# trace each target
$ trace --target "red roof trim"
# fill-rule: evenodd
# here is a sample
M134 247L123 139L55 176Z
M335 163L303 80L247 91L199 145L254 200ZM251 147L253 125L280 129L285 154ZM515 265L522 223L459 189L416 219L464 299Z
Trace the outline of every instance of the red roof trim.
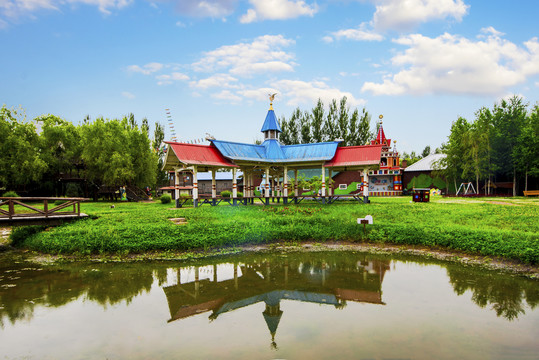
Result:
M325 163L325 167L359 166L368 165L379 165L381 157L382 145L369 145L365 146L338 147L334 157L329 161Z
M205 166L228 167L239 167L227 159L219 152L215 146L211 145L204 145L180 143L167 141L166 143L171 147L174 153L180 162L187 165L200 165Z

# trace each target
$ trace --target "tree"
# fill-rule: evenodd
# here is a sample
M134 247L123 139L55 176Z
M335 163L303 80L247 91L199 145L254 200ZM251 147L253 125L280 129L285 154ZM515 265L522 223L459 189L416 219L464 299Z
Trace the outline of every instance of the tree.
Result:
M299 126L300 130L301 142L303 144L310 143L312 142L311 129L310 117L308 113L306 112L302 112L299 118Z
M2 106L0 109L0 186L12 190L31 183L40 181L44 172L47 170L47 164L39 156L38 136L34 124L27 122L23 110L19 111Z
M440 160L440 163L442 170L440 170L446 179L453 179L455 188L457 190L457 181L462 180L463 170L463 164L465 161L465 156L466 144L464 139L468 136L467 134L470 128L470 125L466 119L460 116L452 125L448 141L443 150L446 155L446 157Z
M323 127L324 137L324 141L333 141L338 138L337 127L338 112L337 101L333 99L329 107L328 114L327 114L325 123Z
M39 151L40 157L47 165L47 170L43 177L45 181L43 185L48 185L43 189L47 192L53 191L52 189L56 188L56 196L62 195L62 188L57 188L58 180L65 174L71 174L78 169L81 163L81 147L79 130L73 124L54 115L41 115L34 120L41 125L41 132L39 136Z
M528 190L528 180L529 176L538 177L539 175L539 106L537 103L532 109L532 110L526 118L525 122L516 147L514 151L516 160L517 158L517 165L520 171L524 173L525 179L525 190Z
M335 98L330 104L328 113L325 114L323 102L319 99L316 105L310 113L306 112L302 112L299 108L295 109L288 122L283 116L280 122L282 132L280 136L280 141L285 145L305 143L316 143L335 140L342 139L340 146L346 146L363 145L373 137L373 133L370 130L370 115L364 107L360 115L358 109L354 109L351 116L350 108L347 104L347 98L343 97L338 104Z
M121 120L106 120L100 117L92 123L88 122L82 125L81 134L83 147L82 158L85 164L87 178L98 185L111 185L118 186L130 184L142 187L155 184L158 158L156 153L152 151L150 140L144 130L139 129L132 115Z
M431 149L430 145L427 145L424 149L421 154L421 158L424 158L430 155L431 151Z
M312 139L314 143L318 143L323 141L323 130L324 118L325 112L323 103L320 98L319 98L316 106L312 110L311 120L312 132Z
M493 153L503 175L513 176L513 196L517 195L517 181L518 159L519 153L518 149L520 137L526 121L526 112L527 104L524 103L522 97L514 96L507 100L503 100L498 104L494 104L493 119L493 123L495 131L493 146Z

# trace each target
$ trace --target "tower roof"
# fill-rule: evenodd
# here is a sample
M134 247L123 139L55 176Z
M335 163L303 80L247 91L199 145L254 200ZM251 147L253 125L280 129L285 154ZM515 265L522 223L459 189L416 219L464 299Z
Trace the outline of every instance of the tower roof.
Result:
M380 124L377 135L376 140L371 141L371 145L383 145L390 146L391 142L391 139L387 139L384 132L382 122L380 122Z
M268 111L267 115L262 127L261 132L263 132L271 130L275 130L279 132L283 132L282 131L278 122L275 114L273 109L271 107Z

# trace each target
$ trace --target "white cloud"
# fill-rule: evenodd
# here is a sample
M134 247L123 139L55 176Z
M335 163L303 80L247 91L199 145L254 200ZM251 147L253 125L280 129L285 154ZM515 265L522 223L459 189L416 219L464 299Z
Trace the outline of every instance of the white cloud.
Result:
M254 99L260 101L267 101L268 99L269 94L273 94L277 93L276 99L277 98L278 99L280 95L278 90L274 88L261 88L257 89L251 89L239 91L238 93L247 98Z
M289 71L293 71L293 55L280 49L294 44L293 40L287 39L280 35L266 35L256 38L252 43L242 43L234 45L227 45L206 53L204 57L199 61L193 64L193 68L197 71L204 72L212 72L217 70L228 69L229 72L237 76L248 76L259 73Z
M327 105L334 99L339 99L346 95L349 105L352 106L360 106L365 104L365 100L355 98L351 93L342 91L338 89L329 87L325 82L317 81L308 82L296 80L280 80L272 83L272 87L275 88L277 93L282 94L282 97L288 99L287 104L292 106L296 106L301 103L314 104L320 99Z
M233 77L228 74L224 74L216 74L205 79L190 82L190 86L194 88L204 89L217 88L228 88L235 89L239 88L238 79Z
M131 4L134 0L0 0L0 16L4 16L5 19L0 19L0 22L7 26L6 18L13 20L23 16L34 16L35 13L41 10L52 10L61 11L61 8L69 4L83 4L97 7L101 13L107 15L111 13L111 10L117 9L121 9Z
M172 0L172 2L176 4L176 8L180 14L189 16L200 17L220 18L228 16L235 10L238 0Z
M510 87L525 81L528 76L539 74L539 43L536 37L524 43L524 47L520 47L499 37L493 28L489 36L483 40L474 41L457 35L445 34L435 38L431 38L418 34L411 35L399 38L395 42L409 47L403 52L399 53L392 58L392 65L404 68L397 73L385 76L382 83L365 82L361 91L369 91L376 95L425 94L457 94L498 95L507 91Z
M137 65L131 65L126 68L130 72L141 73L145 75L149 75L158 71L162 69L164 65L160 63L154 62L145 65L141 67Z
M170 74L165 74L157 75L156 78L158 81L157 85L166 85L171 84L175 81L185 81L189 80L189 76L186 75L182 73L176 72L174 72Z
M211 95L213 98L221 100L225 100L228 102L239 102L243 99L241 97L235 94L228 90L223 90L223 91Z
M386 29L405 30L409 30L421 23L440 19L453 18L458 21L461 21L463 16L467 14L469 6L465 4L463 0L376 0L376 11L373 17L373 24L376 29L384 30Z
M125 91L121 93L123 97L127 98L128 99L134 99L136 96L133 94L129 92Z
M246 12L240 19L240 23L251 23L256 21L271 20L280 20L291 19L303 16L313 16L318 11L318 7L316 3L309 5L305 1L299 0L248 0L253 7Z
M331 33L331 36L325 36L323 39L324 41L329 43L335 40L345 39L349 40L360 41L381 41L385 38L381 34L377 33L372 30L367 29L367 23L362 23L358 28L354 29L346 29L337 31Z

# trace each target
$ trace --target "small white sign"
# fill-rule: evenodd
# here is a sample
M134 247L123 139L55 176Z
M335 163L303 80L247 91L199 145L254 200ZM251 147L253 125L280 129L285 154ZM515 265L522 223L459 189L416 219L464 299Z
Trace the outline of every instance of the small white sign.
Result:
M357 222L358 224L362 224L362 221L367 221L367 224L373 224L373 219L371 215L366 215L365 218L357 218Z

